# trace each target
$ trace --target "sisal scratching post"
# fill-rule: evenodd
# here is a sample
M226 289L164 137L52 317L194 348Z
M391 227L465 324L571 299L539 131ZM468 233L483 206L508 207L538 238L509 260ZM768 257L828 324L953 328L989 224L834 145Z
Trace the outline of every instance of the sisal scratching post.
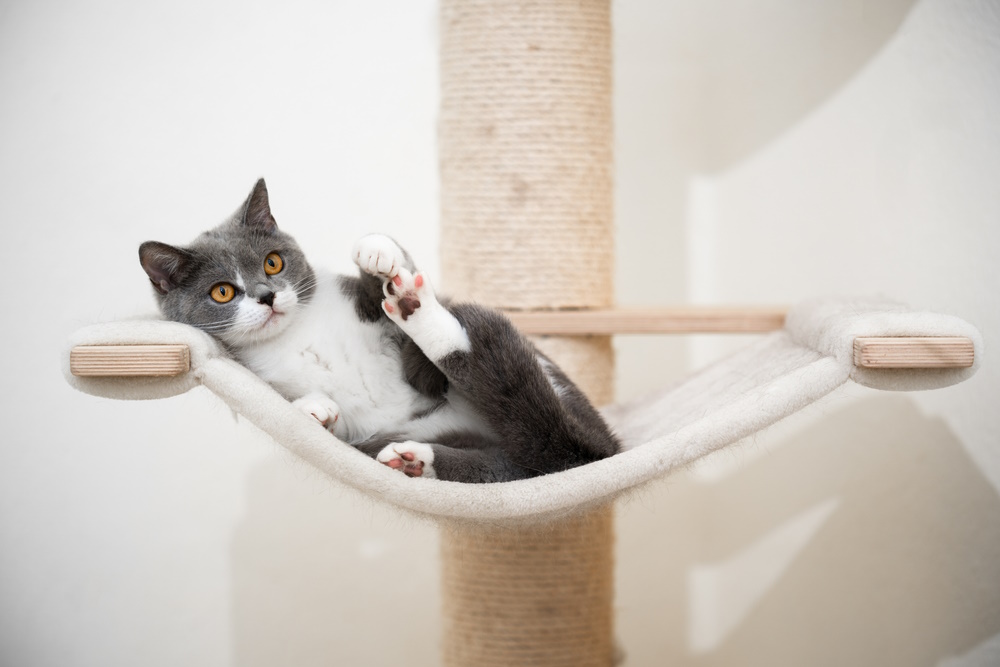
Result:
M441 75L442 271L444 290L455 296L509 309L607 308L612 302L613 239L610 0L443 0L441 11ZM443 657L447 666L534 665L609 666L612 662L613 512L609 505L547 525L486 528L447 523L442 531ZM609 336L546 337L535 340L599 405L611 400L613 357Z
M551 524L529 527L477 529L446 524L442 532L442 570L444 629L443 664L449 666L551 665L607 667L612 664L613 530L613 510L610 505L588 513Z

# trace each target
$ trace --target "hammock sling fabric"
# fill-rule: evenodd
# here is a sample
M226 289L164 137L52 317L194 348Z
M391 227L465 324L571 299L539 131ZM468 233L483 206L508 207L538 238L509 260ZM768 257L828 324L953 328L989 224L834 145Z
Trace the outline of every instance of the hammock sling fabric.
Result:
M180 344L190 349L190 372L172 377L76 377L69 368L70 353L64 355L65 373L70 384L87 393L117 399L162 399L203 385L237 412L295 454L335 480L411 512L436 518L489 523L538 522L604 504L618 495L754 433L816 401L849 380L874 388L894 390L934 389L962 381L975 373L981 362L981 336L974 327L952 316L913 312L894 304L828 300L805 304L790 311L785 329L771 334L667 390L628 405L607 407L604 413L624 441L626 451L611 458L555 474L499 484L473 485L405 477L341 442L293 406L258 377L228 357L209 335L186 325L156 320L139 320L95 325L81 330L70 340L70 346ZM854 366L854 340L865 337L947 337L971 339L975 350L973 365L966 368L881 370Z
M805 303L789 312L785 327L673 387L635 404L607 408L606 415L627 444L627 450L609 459L543 477L499 484L471 485L404 477L340 442L226 355L210 337L190 327L152 319L91 326L76 333L63 360L68 382L85 393L121 399L163 398L204 386L293 453L335 480L412 513L441 520L443 608L442 661L444 665L610 666L617 652L613 638L613 533L611 501L619 495L750 435L815 401L849 380L884 389L910 390L940 387L967 379L981 364L982 340L975 328L953 317L909 312L898 305L847 301ZM612 305L613 218L610 0L441 0L441 110L440 119L442 287L446 294L512 310L606 309ZM545 336L534 340L599 406L610 403L613 356L610 335ZM857 340L870 337L960 337L961 359L957 362L932 342L923 360L961 368L875 370L854 364ZM87 370L87 351L110 345L157 345L156 363L170 367L189 354L189 371L166 377L77 377L70 368Z

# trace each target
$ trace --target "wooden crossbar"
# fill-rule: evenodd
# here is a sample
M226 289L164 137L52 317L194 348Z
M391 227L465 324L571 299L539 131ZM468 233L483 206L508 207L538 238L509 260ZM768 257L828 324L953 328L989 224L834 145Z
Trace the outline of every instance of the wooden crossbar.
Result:
M778 307L704 307L648 308L631 307L603 309L549 311L509 311L505 314L526 334L570 335L654 334L675 333L748 333L774 331L783 327L787 309Z

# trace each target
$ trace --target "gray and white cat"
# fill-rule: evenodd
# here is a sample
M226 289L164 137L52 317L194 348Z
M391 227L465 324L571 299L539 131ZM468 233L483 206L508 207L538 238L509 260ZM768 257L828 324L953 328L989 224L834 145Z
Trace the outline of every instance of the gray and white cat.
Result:
M563 372L528 342L501 313L475 304L444 304L437 299L426 276L418 271L409 255L386 235L367 235L354 245L352 255L361 272L358 277L329 275L312 269L294 239L277 228L263 178L235 214L182 249L157 242L145 242L139 248L140 261L154 287L161 311L167 318L192 325L216 337L233 356L338 437L390 467L411 475L465 482L505 481L558 471L613 455L620 446L599 415Z

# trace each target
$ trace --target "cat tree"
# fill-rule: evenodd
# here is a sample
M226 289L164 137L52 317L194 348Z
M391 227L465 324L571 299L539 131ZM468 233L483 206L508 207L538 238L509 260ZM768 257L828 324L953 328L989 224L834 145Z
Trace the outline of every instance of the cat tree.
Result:
M981 363L981 338L973 326L949 316L913 312L896 304L820 300L791 310L703 309L623 311L612 307L613 236L610 0L441 0L441 70L442 284L445 292L507 309L516 323L600 405L610 403L613 360L610 334L637 331L770 331L774 332L669 390L632 405L612 407L606 413L629 447L610 459L549 476L501 484L467 485L407 477L381 466L336 439L225 354L208 335L184 325L159 321L118 322L87 327L73 336L64 366L68 380L82 391L115 398L158 398L205 386L281 444L335 480L414 513L435 518L442 525L443 661L445 665L611 665L614 659L612 599L613 528L612 502L616 496L746 437L813 402L850 379L872 387L908 390L945 386L969 378Z

